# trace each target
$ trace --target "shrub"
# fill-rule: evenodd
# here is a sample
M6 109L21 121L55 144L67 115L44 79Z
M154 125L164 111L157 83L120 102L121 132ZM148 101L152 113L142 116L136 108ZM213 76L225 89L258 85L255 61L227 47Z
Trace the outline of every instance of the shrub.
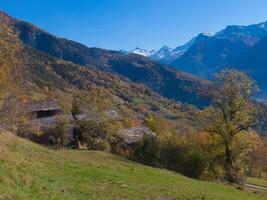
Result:
M60 120L56 126L54 127L49 129L47 134L49 138L49 142L53 145L56 145L57 148L62 148L68 144L69 140L70 131L69 130L69 126L68 122L64 120Z
M196 150L188 143L179 144L174 141L176 140L171 139L164 142L161 147L160 154L160 160L161 166L166 168L172 170L176 171L190 177L195 178L200 178L203 173L205 169L207 164L204 156L200 150Z
M139 142L133 146L132 152L130 156L131 159L135 160L147 165L158 166L159 164L159 153L160 149L159 142L157 138L152 138L145 135L144 135L140 142Z
M110 146L109 141L109 137L107 125L105 122L99 122L91 120L89 121L81 121L79 122L80 134L79 138L83 144L84 143L85 143L88 149L95 150L107 150L109 147Z

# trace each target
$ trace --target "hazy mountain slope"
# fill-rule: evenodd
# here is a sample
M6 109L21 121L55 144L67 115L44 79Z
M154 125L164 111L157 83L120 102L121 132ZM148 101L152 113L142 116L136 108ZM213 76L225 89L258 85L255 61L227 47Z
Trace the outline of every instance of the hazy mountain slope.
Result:
M199 34L196 38L194 42L184 54L179 58L171 64L177 68L196 75L204 77L208 76L222 66L226 65L241 55L256 44L262 38L267 35L267 22L254 25L244 26L227 26L224 30L220 31L215 34Z
M123 60L119 59L111 61L111 69L123 75L128 77L132 80L142 83L157 91L164 96L178 100L185 103L189 103L197 105L204 105L209 102L202 98L207 97L208 87L209 85L204 80L198 79L188 74L180 72L166 66L158 64L148 58L142 56L136 55L132 55Z
M118 111L123 115L130 117L131 115L138 118L144 118L146 113L162 112L163 115L172 114L176 116L180 105L167 99L166 99L144 85L132 82L122 77L117 76L111 73L78 65L72 63L57 59L32 49L28 47L24 47L24 51L20 53L23 58L23 62L28 68L29 72L26 78L30 81L39 86L40 88L47 87L53 90L60 90L65 93L76 94L85 91L89 92L94 88L98 88L106 90L108 94L108 101L113 102L110 106ZM139 110L140 105L144 107L143 111Z
M199 106L207 104L206 97L202 97L206 90L206 82L186 74L182 73L144 57L132 54L130 55L126 55L120 52L104 50L97 48L89 48L76 42L56 37L36 27L29 23L14 19L1 12L0 17L0 22L13 29L18 35L21 41L26 45L55 57L81 65L87 66L89 68L95 68L119 74L132 80L133 81L144 84L151 88L155 91L166 97L175 99L182 102L191 103Z
M257 200L265 198L255 194L218 184L194 180L166 170L162 170L149 167L125 160L116 156L101 152L91 151L63 150L59 151L51 150L15 136L10 133L2 132L0 134L0 175L1 179L0 184L0 189L1 199L29 199L34 200L41 199L45 200L56 199L60 200L83 199L111 200L120 199L131 200L135 199L142 200L152 199L159 200L175 199L184 200L205 199L210 200L214 199L219 200Z
M261 40L254 46L232 62L231 61L231 66L232 66L240 70L243 70L249 72L257 82L262 90L262 93L266 98L267 94L267 81L266 77L267 71L267 36Z

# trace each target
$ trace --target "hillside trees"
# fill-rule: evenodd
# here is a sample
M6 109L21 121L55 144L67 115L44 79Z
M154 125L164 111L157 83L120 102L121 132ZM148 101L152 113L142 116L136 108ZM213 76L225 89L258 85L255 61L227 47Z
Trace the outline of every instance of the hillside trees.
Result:
M242 141L243 135L249 132L252 127L257 123L261 112L259 106L252 100L252 96L256 93L258 89L256 83L247 74L235 70L225 69L215 76L214 85L212 92L212 97L213 101L212 105L206 108L199 113L199 118L204 130L212 134L220 137L224 150L225 158L224 162L225 178L231 182L236 182L240 179L239 174L240 170L240 166L237 166L238 162L238 156L242 154L238 148L238 142Z
M0 123L1 127L6 127L10 125L10 123L17 119L13 116L16 116L17 112L17 105L18 94L21 93L21 75L23 71L21 67L21 64L18 59L18 55L21 48L20 44L17 40L13 35L12 31L0 25L0 39L1 37L0 44L0 114L1 112Z
M79 92L79 93L74 95L73 98L71 112L74 114L78 114L85 113L89 114L92 118L97 118L102 117L100 113L111 108L112 106L111 96L110 91L104 88L100 87L92 86L92 87L88 89L88 91Z
M153 152L153 154L150 154L150 160L153 156L154 158L153 162L145 162L140 159L136 159L143 163L152 165L153 166L158 166L172 170L183 174L189 177L200 179L213 179L217 178L219 173L218 164L219 156L221 155L220 150L217 146L217 142L216 138L211 138L209 134L202 132L198 132L194 129L189 127L181 130L176 127L175 123L169 121L164 118L160 115L157 116L153 115L148 115L145 121L146 126L148 127L157 134L157 143L153 143L154 145L146 145L146 147L149 147L147 152ZM147 158L146 161L150 161ZM138 148L142 149L141 147Z

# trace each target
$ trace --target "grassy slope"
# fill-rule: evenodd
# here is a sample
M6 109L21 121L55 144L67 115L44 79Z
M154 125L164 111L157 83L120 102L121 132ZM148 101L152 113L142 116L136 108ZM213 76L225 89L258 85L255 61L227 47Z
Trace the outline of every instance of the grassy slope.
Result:
M108 199L150 199L169 200L176 199L197 200L201 199L232 200L265 199L250 193L244 192L213 183L202 182L190 179L165 170L155 169L130 162L109 154L91 151L66 150L58 151L50 150L32 143L8 133L2 133L0 136L0 199L62 199L66 200L71 199Z

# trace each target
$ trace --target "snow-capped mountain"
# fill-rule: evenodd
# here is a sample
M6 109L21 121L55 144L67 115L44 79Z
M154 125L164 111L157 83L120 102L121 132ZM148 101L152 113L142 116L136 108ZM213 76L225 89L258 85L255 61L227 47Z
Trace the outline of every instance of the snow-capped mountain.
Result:
M136 47L136 48L129 52L130 53L141 55L147 57L149 57L156 53L156 51L154 50L148 50L142 49L138 47Z
M156 60L160 60L164 58L164 57L169 55L171 53L172 49L166 45L164 46L157 51L153 52L155 53L150 56L151 57Z
M176 59L177 59L183 55L190 47L195 41L196 37L193 38L183 45L181 46L179 46L175 48L171 51L171 59L169 59L169 63Z
M159 62L172 65L178 69L186 71L192 73L196 75L201 75L206 74L212 72L220 66L225 65L252 47L262 38L267 35L267 21L258 24L254 24L246 26L234 25L230 25L223 29L215 33L211 33L205 32L199 34L183 45L177 47L173 49L165 45L158 50L148 50L137 48L127 53L133 53L148 57Z
M191 73L195 75L201 76L206 78L211 76L211 74L217 71L222 67L227 66L233 66L232 62L243 55L246 52L260 41L262 38L267 37L267 21L262 23L245 26L235 25L231 25L219 31L214 34L206 33L202 33L197 36L186 52L181 56L170 64L178 69Z
M215 33L200 33L185 44L172 49L168 46L164 46L157 51L144 50L137 48L130 52L140 54L162 63L168 64L182 71L206 78L210 78L214 72L215 73L223 67L232 67L241 70L250 70L252 76L258 83L263 92L261 93L267 96L267 91L266 87L267 82L266 77L267 55L267 21L261 23L244 26L242 25L230 25Z
M173 49L166 45L161 48L158 50L146 50L138 47L127 53L132 53L140 55L147 57L149 57L154 60L158 61L162 63L166 63L166 64L170 63L174 60L177 59L184 54L193 43L195 41L195 37L185 44L181 46L179 46Z

